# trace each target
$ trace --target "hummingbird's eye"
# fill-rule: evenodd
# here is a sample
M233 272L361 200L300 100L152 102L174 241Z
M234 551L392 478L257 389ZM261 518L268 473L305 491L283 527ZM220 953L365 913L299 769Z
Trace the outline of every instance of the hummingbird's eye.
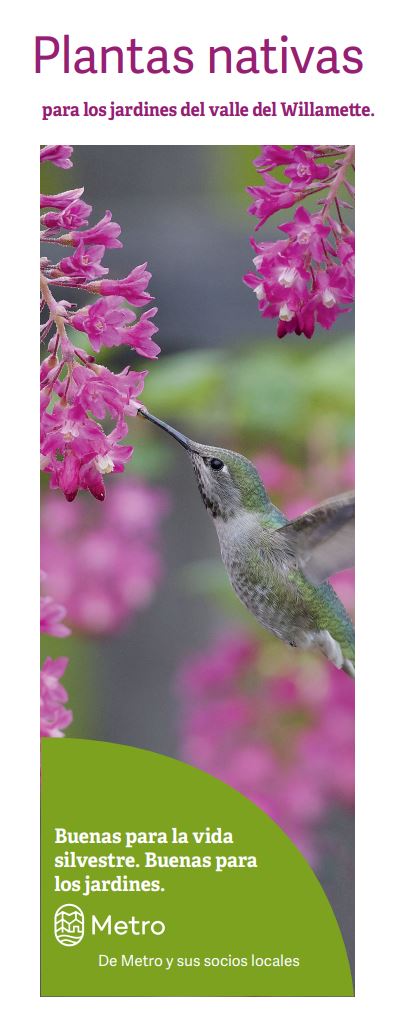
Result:
M211 468L217 471L221 470L223 468L224 464L220 459L216 458L212 458L210 462Z

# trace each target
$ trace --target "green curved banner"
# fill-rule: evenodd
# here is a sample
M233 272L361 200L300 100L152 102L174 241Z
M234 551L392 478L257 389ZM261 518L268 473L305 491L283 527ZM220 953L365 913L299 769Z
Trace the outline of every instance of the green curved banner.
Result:
M335 916L317 878L293 844L272 820L238 792L207 774L168 757L130 747L87 740L44 739L42 753L42 994L51 996L352 996L353 986L346 951Z

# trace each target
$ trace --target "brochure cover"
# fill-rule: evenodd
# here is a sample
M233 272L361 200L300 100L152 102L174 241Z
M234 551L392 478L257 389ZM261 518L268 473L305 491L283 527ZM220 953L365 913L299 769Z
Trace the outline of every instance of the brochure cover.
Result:
M29 30L32 136L28 170L32 227L40 200L40 390L40 637L41 1003L125 999L132 1020L140 1000L211 1001L218 1019L226 1000L242 1000L263 1018L268 999L341 1000L353 1007L359 972L355 948L355 701L364 677L355 679L355 602L354 366L365 326L355 335L355 312L368 304L361 254L368 196L383 180L378 95L370 70L375 65L364 23L349 12L327 24L308 3L298 12L237 11L225 28L222 4L198 21L176 5L110 12L71 4L68 12L31 16ZM376 148L374 186L366 152Z
M43 661L41 679L42 787L42 991L48 995L77 995L347 995L352 994L354 737L354 641L353 620L354 506L353 447L354 145L288 145L46 146L41 147L42 465L41 539Z

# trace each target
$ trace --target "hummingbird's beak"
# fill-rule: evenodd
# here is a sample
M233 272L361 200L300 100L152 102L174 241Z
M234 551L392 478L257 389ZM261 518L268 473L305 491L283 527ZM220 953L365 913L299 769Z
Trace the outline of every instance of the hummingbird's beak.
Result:
M154 416L145 409L139 407L137 414L141 416L162 429L170 435L181 444L184 448L190 452L192 449L192 441L187 437L163 421Z

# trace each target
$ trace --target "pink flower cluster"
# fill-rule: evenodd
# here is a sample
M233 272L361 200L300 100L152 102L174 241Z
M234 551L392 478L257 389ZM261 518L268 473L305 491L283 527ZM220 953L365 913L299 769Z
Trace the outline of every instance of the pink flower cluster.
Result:
M40 682L40 737L61 737L65 728L72 722L72 712L64 707L68 700L68 695L60 680L68 664L68 660L65 656L54 659L47 657L41 669ZM41 632L56 637L66 637L71 631L62 623L66 613L64 606L55 603L51 597L47 595L41 597L41 617L40 622Z
M314 832L327 811L338 804L350 808L354 795L354 690L346 675L330 666L305 666L296 677L284 673L264 675L264 646L253 637L238 632L218 640L206 654L188 661L181 672L180 685L183 701L182 758L237 789L276 821L310 861L316 861L316 845Z
M156 358L161 350L152 338L158 329L153 321L157 308L151 307L137 318L136 309L145 308L152 298L147 289L151 276L145 263L133 268L125 278L118 280L102 279L109 271L101 263L106 249L123 247L118 238L121 230L108 210L100 221L85 230L93 208L81 199L83 187L52 195L41 194L41 242L71 248L71 254L57 262L43 256L41 262L41 309L44 313L41 334L42 342L47 341L47 355L41 364L41 466L50 476L50 487L61 490L68 501L72 501L80 489L87 490L100 501L105 498L104 475L123 470L132 453L133 447L120 443L127 434L126 416L134 416L138 408L137 398L142 391L146 372L132 371L128 365L117 375L95 360L95 354L103 348L126 345L145 358ZM41 149L41 161L51 161L63 169L71 166L72 147L54 146ZM54 296L54 289L84 291L99 298L93 303L78 306ZM115 422L111 432L105 432L102 422L108 417ZM81 335L84 346L70 334L70 329Z
M346 197L353 199L354 189L349 177L354 165L354 147L308 146L287 149L277 146L263 146L259 158L254 162L263 179L264 185L247 187L254 200L249 210L258 220L256 231L274 214L298 205L291 219L277 226L285 238L259 242L252 236L251 243L255 253L254 263L256 272L245 275L244 282L255 292L261 317L278 319L277 334L280 339L291 332L311 338L317 322L326 329L330 328L342 312L349 311L354 298L354 234L344 220L344 209L351 207ZM318 204L319 210L310 212L302 204L305 199L325 191L325 196ZM281 179L270 173L282 169Z
M114 632L137 611L149 603L161 577L162 567L158 545L158 530L160 521L169 507L165 491L125 477L122 481L111 485L105 506L98 508L86 497L80 499L78 506L65 506L62 498L47 494L42 505L42 539L41 546L42 562L46 569L48 587L53 595L67 610L68 620L75 630L89 634L101 634Z

